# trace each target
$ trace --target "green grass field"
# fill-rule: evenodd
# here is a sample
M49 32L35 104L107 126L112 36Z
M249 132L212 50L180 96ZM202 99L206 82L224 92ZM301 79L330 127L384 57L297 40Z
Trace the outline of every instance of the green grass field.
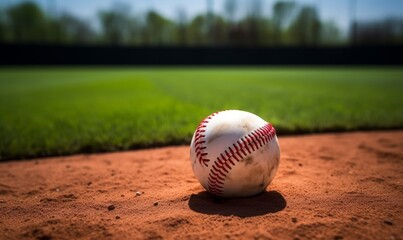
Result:
M110 151L189 142L195 128L204 117L213 112L226 109L240 109L252 112L273 123L279 134L352 130L363 129L387 129L403 127L403 68L224 68L111 68L96 67L92 68L0 68L0 154L2 159L8 159L69 154L82 152Z

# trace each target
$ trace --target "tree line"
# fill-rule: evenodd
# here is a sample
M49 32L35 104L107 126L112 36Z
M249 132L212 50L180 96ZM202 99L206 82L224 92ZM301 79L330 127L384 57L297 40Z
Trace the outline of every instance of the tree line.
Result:
M99 11L97 15L98 29L83 19L66 12L57 15L47 14L33 2L25 2L5 8L0 10L0 42L7 43L75 44L104 45L161 46L271 46L288 45L305 46L355 44L403 44L403 19L387 19L380 21L365 23L354 22L349 33L346 37L334 22L321 20L315 6L300 4L293 1L277 1L272 6L272 17L262 15L262 0L250 0L249 10L245 16L241 18L234 16L239 7L236 0L225 0L224 5L224 14L209 12L189 18L184 10L178 9L175 19L167 18L153 10L140 14L132 14L129 7L123 4L115 4L109 9Z

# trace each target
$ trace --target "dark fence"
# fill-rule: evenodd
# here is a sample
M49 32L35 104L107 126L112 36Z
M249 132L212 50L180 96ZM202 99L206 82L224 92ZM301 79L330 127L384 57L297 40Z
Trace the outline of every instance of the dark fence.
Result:
M7 65L403 65L403 46L370 46L348 47L287 47L265 48L252 48L212 47L198 48L176 47L121 47L99 46L71 46L49 45L15 45L1 44L0 49L0 65Z

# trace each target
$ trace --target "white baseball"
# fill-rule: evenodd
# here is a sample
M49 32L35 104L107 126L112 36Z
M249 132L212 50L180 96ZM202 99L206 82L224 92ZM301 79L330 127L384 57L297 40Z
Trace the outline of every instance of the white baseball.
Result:
M190 157L193 171L196 177L204 188L212 194L223 197L243 197L255 195L264 191L273 179L279 166L280 150L275 130L273 126L254 114L248 112L236 110L229 110L214 113L204 119L197 128L193 136L190 147Z

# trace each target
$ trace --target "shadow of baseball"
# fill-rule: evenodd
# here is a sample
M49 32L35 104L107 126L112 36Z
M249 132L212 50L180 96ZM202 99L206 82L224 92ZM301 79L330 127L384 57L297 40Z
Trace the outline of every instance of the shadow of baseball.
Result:
M264 215L270 213L274 213L278 212L282 210L286 207L287 203L282 194L276 191L265 191L257 196L245 198L234 198L230 199L220 198L215 197L207 192L205 191L196 194L191 195L188 203L190 208L191 209L196 212L213 215L216 214L226 216L250 217Z

